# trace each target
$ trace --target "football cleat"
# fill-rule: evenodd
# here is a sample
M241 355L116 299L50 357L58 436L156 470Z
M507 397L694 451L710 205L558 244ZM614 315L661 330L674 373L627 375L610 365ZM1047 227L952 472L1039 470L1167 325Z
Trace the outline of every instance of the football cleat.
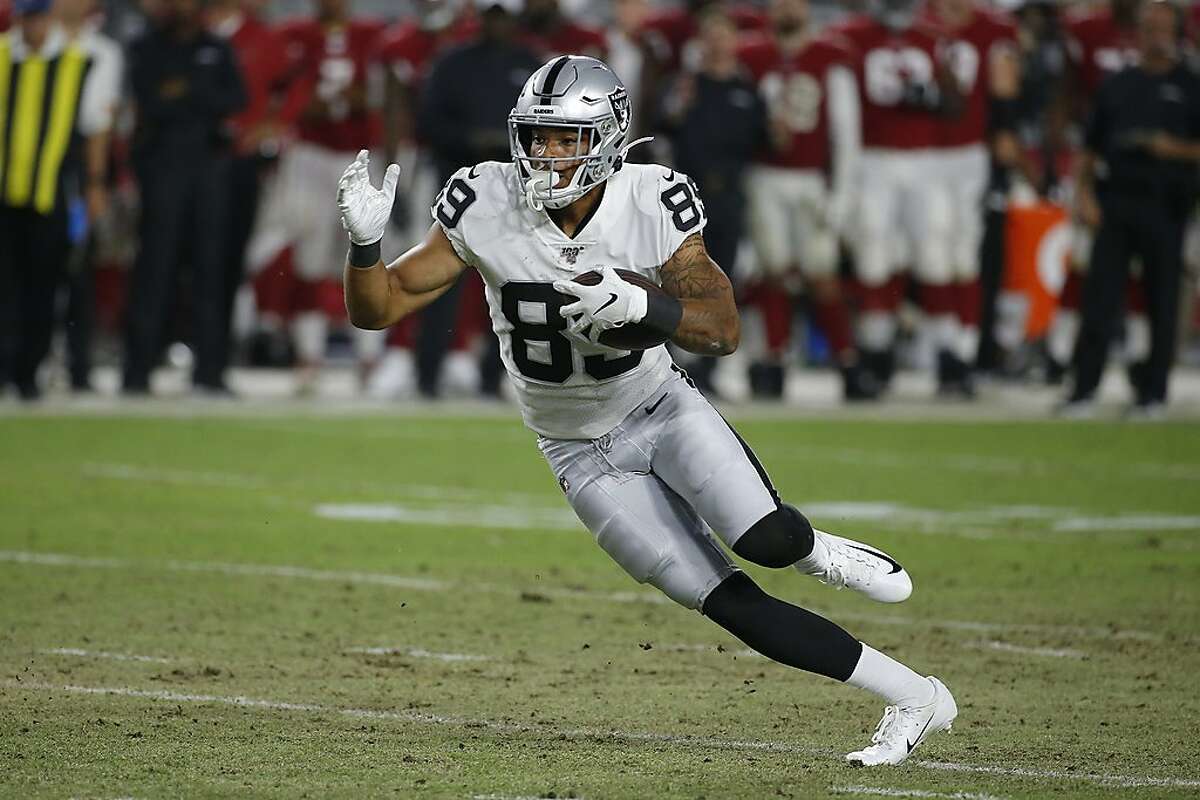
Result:
M934 685L934 696L932 701L925 705L912 707L888 706L872 738L872 744L860 750L847 754L844 759L856 766L897 765L906 760L913 750L933 734L943 730L949 731L957 715L957 706L947 687L937 678L930 676L928 680Z
M858 542L814 529L814 547L811 555L795 564L798 570L838 589L847 587L857 591L878 602L897 603L905 600L912 594L912 581L906 570L890 556L877 549Z

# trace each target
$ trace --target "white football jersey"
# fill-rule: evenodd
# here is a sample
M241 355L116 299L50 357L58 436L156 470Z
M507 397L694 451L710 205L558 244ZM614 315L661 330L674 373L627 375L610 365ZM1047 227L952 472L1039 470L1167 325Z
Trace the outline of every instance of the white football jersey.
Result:
M533 212L525 201L522 183L514 163L487 162L455 172L430 209L463 261L479 270L484 279L492 327L499 340L502 360L516 388L525 425L543 436L559 439L592 439L611 431L669 377L671 360L665 346L634 352L581 353L565 332L567 323L558 310L572 300L554 290L552 282L608 266L633 271L659 284L658 271L687 237L703 230L707 220L694 185L686 175L661 166L626 164L608 180L603 199L573 239L566 236L545 212Z

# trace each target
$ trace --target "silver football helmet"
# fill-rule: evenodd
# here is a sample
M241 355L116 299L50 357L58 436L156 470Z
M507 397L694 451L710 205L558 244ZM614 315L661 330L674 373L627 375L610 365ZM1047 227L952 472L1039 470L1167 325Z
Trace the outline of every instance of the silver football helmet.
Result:
M649 141L648 137L627 144L625 140L632 121L631 103L623 83L607 65L593 57L565 55L553 59L535 71L525 84L508 119L511 155L525 183L526 202L535 210L546 208L563 208L609 178L621 165L628 150L636 144ZM534 127L554 127L574 129L578 135L575 156L550 158L536 157L532 154L532 135ZM581 161L567 186L554 188L560 177L557 168L564 168Z

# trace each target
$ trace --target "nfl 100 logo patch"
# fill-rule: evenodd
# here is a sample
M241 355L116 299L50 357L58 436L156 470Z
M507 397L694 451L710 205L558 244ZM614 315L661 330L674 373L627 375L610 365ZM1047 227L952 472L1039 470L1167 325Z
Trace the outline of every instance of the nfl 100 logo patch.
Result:
M576 265L579 256L586 247L580 246L565 246L561 248L561 258L569 265Z

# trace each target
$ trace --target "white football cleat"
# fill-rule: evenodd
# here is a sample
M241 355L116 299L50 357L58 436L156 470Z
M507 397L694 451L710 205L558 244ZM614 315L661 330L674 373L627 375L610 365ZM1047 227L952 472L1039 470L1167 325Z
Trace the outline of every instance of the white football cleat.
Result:
M905 600L912 594L912 581L906 570L890 556L877 549L858 542L814 529L814 548L812 554L795 565L798 570L836 588L849 587L878 602L897 603Z
M933 685L935 693L932 701L925 705L913 707L888 706L881 721L872 737L872 744L860 750L847 754L844 759L857 766L897 765L906 760L913 750L934 733L944 730L949 731L957 715L957 706L947 687L936 678L929 675L928 679Z

